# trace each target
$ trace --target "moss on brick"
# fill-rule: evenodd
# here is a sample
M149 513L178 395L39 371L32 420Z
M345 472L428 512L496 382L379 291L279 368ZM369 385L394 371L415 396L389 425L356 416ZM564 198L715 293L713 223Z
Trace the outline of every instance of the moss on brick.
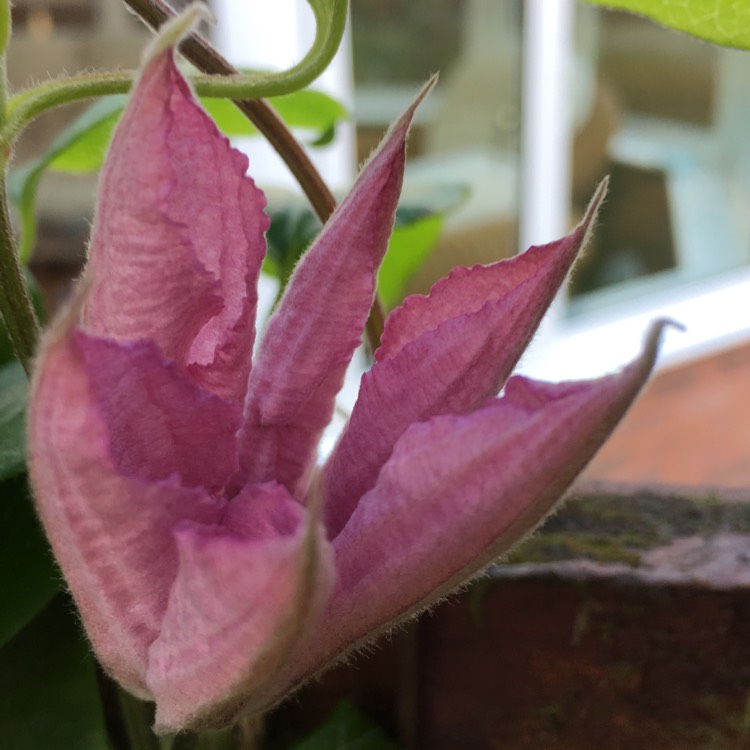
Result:
M516 548L506 560L510 563L549 562L578 559L622 563L636 567L644 551L669 544L676 538L692 536L708 537L721 532L750 533L750 503L725 502L712 495L692 498L644 492L630 495L609 493L574 496L530 538Z

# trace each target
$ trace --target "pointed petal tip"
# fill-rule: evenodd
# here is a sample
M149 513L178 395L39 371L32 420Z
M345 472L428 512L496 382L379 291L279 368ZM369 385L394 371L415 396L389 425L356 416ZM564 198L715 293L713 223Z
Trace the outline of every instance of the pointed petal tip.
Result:
M440 72L437 72L432 74L420 90L415 101L415 106L422 102L427 95L433 90L439 81Z
M668 328L673 328L681 332L685 332L687 328L683 323L667 316L663 316L654 320L651 325L647 334L647 336L659 336Z
M401 144L405 141L416 110L436 85L439 77L436 73L424 84L417 94L415 98L406 110L391 126L383 138L379 146L373 153L368 161L368 163L373 161L379 153L394 144Z
M192 32L201 21L214 22L214 16L204 3L195 1L161 27L158 34L151 44L145 50L143 61L144 67L157 57L176 45Z
M439 74L435 72L421 88L410 106L398 121L394 127L400 127L403 123L408 127L413 117L416 110L419 106L433 90L437 84L439 78Z
M598 185L589 203L582 219L578 225L577 231L583 231L583 237L581 243L582 252L586 247L592 234L600 211L608 192L609 186L609 176L605 176Z
M583 222L584 223L591 221L591 219L597 215L608 193L610 179L608 174L599 183L588 205Z
M678 321L667 317L661 317L652 321L645 335L641 359L645 363L649 370L654 366L657 357L663 340L665 332L669 327L682 332L686 331L686 326Z
M607 194L609 189L610 175L605 175L598 184L590 203L587 212L595 205L598 206L603 201Z
M320 434L332 416L335 400L354 350L359 345L374 293L377 270L388 247L402 183L406 154L406 139L414 110L438 80L433 76L401 118L390 129L361 172L355 184L296 267L255 358L245 406L246 420L239 437L240 472L231 485L236 488L250 481L266 481L272 476L296 493L304 493ZM328 305L324 300L335 300L335 305ZM261 440L266 449L257 449Z

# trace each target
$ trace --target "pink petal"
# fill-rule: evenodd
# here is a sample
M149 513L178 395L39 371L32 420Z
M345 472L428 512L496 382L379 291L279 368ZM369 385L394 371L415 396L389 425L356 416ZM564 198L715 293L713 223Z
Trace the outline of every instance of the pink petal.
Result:
M391 454L395 443L410 424L441 414L470 412L490 396L496 394L514 367L588 237L607 186L602 183L582 223L570 235L557 242L529 249L526 253L492 265L454 269L450 276L436 283L428 297L412 296L388 318L381 347L376 354L376 363L362 378L358 399L348 424L325 469L326 525L332 538L343 528L361 496L374 485L379 471Z
M150 695L145 682L148 647L157 635L166 606L169 589L177 569L177 551L170 530L182 518L210 524L220 519L223 505L201 489L184 487L174 479L153 483L122 475L116 470L110 449L108 430L74 336L64 320L47 334L42 344L32 385L28 425L31 481L39 513L63 573L78 606L92 645L106 669L130 691L145 697Z
M278 309L268 325L250 381L243 428L240 434L240 470L236 485L277 479L297 497L304 493L320 434L331 418L335 398L352 355L358 345L373 300L376 273L388 244L402 180L407 132L414 110L429 89L425 89L385 138L352 189L295 270Z
M108 433L110 452L118 473L154 482L178 474L184 485L207 488L218 493L236 468L235 434L240 422L241 408L236 401L227 401L204 390L188 379L175 362L165 362L157 346L152 341L120 342L93 337L79 331L75 336L75 346L82 359L96 405Z
M337 653L374 636L449 593L524 538L544 517L612 430L639 391L653 366L662 324L653 327L642 355L621 372L598 380L556 384L538 383L520 377L509 380L504 396L471 415L445 415L410 427L401 437L372 490L363 497L341 534L334 541L339 579L337 589L314 640L316 652L299 669L310 672Z
M311 629L331 589L333 578L332 551L319 524L278 485L271 484L246 488L229 506L232 517L225 518L224 527L185 523L175 529L180 558L179 568L160 636L150 650L148 682L157 702L156 727L158 732L226 726L242 710L261 708L266 700L265 690Z
M489 302L500 303L522 285L529 284L524 295L516 303L524 306L524 313L531 317L540 317L568 274L574 262L587 243L595 222L598 211L607 191L609 181L605 179L598 187L581 222L571 234L560 240L541 246L532 247L520 255L485 266L457 267L447 277L436 282L428 295L411 295L388 316L382 338L382 345L374 355L377 361L394 357L404 346L418 339L423 334L437 330L444 322L480 311ZM525 331L519 338L531 338L531 332ZM533 303L533 310L526 309Z
M166 357L182 363L198 383L220 395L242 399L246 389L254 337L254 323L257 300L256 283L265 248L263 234L268 226L263 195L245 175L248 159L233 149L193 98L188 86L175 66L171 49L150 60L136 87L113 140L101 184L87 274L93 286L83 314L87 328L94 333L121 339L153 338Z

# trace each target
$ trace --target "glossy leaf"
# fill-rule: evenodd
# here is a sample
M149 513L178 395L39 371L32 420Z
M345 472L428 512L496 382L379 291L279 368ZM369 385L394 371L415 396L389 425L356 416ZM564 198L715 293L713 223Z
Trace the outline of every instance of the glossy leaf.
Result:
M24 627L48 602L59 588L60 577L53 563L49 548L40 527L28 493L25 474L0 483L0 647Z
M16 750L109 750L111 746L107 737L102 708L97 686L94 661L79 627L71 604L67 598L59 596L19 634L0 649L0 747Z
M391 741L382 729L364 714L352 703L347 701L339 705L325 723L303 740L293 746L290 750L396 750L397 745Z
M0 481L24 472L26 463L25 417L28 389L28 381L23 369L18 362L12 362L0 367Z
M719 45L744 49L750 49L750 4L733 0L589 0L591 3L644 15L666 26L692 35Z

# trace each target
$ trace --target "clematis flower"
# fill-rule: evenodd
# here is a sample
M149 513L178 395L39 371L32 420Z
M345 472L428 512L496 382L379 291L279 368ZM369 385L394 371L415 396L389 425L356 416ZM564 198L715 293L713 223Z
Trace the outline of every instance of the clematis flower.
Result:
M253 360L258 277L265 250L265 198L246 173L247 158L233 149L196 102L167 47L149 58L113 140L103 173L85 277L73 302L44 336L33 379L29 424L31 476L39 513L92 645L104 668L131 693L156 702L156 729L164 732L226 725L242 711L264 711L322 668L454 590L528 534L558 500L626 410L653 366L659 335L655 326L641 355L622 371L597 380L552 384L509 375L589 235L605 188L599 189L581 224L568 237L493 265L456 269L426 296L410 297L391 314L347 427L323 467L316 464L318 443L367 318L400 193L407 131L416 104L393 126L346 198L297 267Z

